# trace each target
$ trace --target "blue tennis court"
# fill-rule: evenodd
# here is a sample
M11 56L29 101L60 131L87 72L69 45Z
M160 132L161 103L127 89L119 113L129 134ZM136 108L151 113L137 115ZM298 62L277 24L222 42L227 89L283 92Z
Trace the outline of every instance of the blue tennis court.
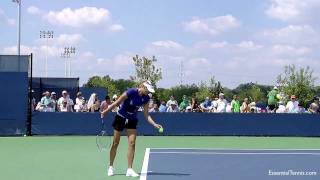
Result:
M250 150L232 149L151 149L147 148L145 155L140 180L196 180L200 179L213 180L294 180L320 180L320 150L303 149L295 150L269 149Z

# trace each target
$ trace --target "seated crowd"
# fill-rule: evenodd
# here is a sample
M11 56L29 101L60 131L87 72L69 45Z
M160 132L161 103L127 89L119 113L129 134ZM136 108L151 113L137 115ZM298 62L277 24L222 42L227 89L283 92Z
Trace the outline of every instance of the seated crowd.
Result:
M228 102L225 98L224 94L220 92L219 96L212 99L210 97L206 97L204 101L200 103L196 97L191 97L190 101L187 96L183 96L179 105L173 94L167 102L165 100L161 100L159 105L151 99L149 103L149 112L196 112L219 113L308 113L319 114L320 110L319 97L315 97L310 105L307 109L297 100L295 95L291 95L286 104L281 98L273 98L276 94L271 91L268 96L268 106L265 108L257 105L256 102L250 102L248 97L243 99L241 104L237 95L233 95L232 101ZM101 102L96 93L92 93L88 101L83 97L81 92L78 92L75 102L71 99L68 92L64 90L61 97L58 100L56 92L44 92L40 102L35 106L35 110L43 112L100 112L104 110L112 103L118 99L117 95L113 95L112 99L108 96ZM118 107L112 111L117 113ZM272 90L277 91L276 87Z
M100 101L97 94L96 93L92 93L89 99L87 100L83 97L81 92L78 92L76 97L75 102L71 99L68 92L64 90L63 92L62 90L62 96L58 99L57 100L57 95L55 92L51 92L51 93L47 91L43 93L43 97L41 99L36 105L34 103L35 109L36 111L45 112L98 112L103 110L107 108L111 103L117 99L117 95L114 95L112 101L111 101L109 96L105 97L104 101Z

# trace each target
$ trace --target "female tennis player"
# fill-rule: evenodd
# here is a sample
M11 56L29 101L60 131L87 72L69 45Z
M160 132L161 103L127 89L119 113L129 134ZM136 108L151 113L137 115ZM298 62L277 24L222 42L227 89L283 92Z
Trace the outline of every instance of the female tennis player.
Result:
M129 89L124 93L113 103L105 110L101 114L101 118L105 118L103 117L114 108L122 104L116 115L114 121L112 125L114 129L113 142L112 146L110 150L110 162L108 172L108 176L114 176L114 170L113 165L117 150L118 145L120 141L121 133L124 129L126 129L128 140L128 151L127 155L128 161L128 168L125 176L137 177L139 176L132 168L134 158L136 137L136 129L138 121L137 116L137 111L142 105L144 109L144 116L147 121L153 126L158 129L162 127L162 126L156 123L148 113L148 103L150 99L148 94L155 92L153 87L149 81L146 81L140 84L138 88L133 88Z

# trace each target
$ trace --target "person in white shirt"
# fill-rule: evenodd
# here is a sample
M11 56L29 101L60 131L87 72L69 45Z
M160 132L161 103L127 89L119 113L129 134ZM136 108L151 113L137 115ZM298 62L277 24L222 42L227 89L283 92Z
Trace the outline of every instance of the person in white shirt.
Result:
M286 112L291 113L297 113L299 109L299 103L300 102L296 101L296 99L295 95L291 95L291 100L287 102L286 108Z
M50 96L51 100L51 104L52 112L56 112L57 110L57 100L56 93L55 92L51 92L51 98Z
M166 106L169 107L172 105L170 104L174 104L178 105L177 101L176 101L174 96L172 96L174 95L170 96L170 100L168 101L167 102Z
M179 112L179 109L177 103L173 103L175 102L171 103L169 107L167 108L167 112Z
M66 106L68 106L67 108L68 112L73 112L72 106L74 105L73 101L69 98L68 92L65 90L63 90L62 93L62 97L60 97L57 103L58 110L61 112L64 112L62 111L61 110L61 109L64 105L65 107L65 102L67 102ZM64 109L65 111L65 108Z
M231 103L227 103L226 110L227 113L232 113L233 112L232 109Z
M218 112L226 112L227 102L224 98L224 94L222 93L219 94L219 100L218 98L217 103L216 112L220 113Z
M74 106L74 110L77 112L83 112L84 106L83 107L84 101L84 97L83 97L81 92L79 92L77 93L76 104Z
M278 107L276 111L276 113L285 113L286 111L286 107L284 105L283 101L279 101L278 103Z

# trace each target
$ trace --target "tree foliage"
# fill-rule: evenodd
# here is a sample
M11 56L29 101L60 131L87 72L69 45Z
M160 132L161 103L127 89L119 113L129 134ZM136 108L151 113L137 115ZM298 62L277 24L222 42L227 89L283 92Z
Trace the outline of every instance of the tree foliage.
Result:
M313 75L313 71L308 67L304 68L296 69L295 65L289 65L284 67L284 72L277 77L277 83L278 83L280 87L280 91L284 92L287 96L294 95L296 96L299 101L306 105L308 101L312 100L312 99L315 95L315 88L314 83L316 79Z
M210 78L208 82L204 82L202 81L199 86L199 90L196 94L196 97L201 101L205 99L207 97L213 98L218 96L219 94L224 92L224 88L222 86L220 81L216 81L214 76Z
M271 91L271 86L257 85L259 84L254 83L250 82L252 83L241 84L236 88L233 91L233 93L238 95L241 101L242 100L245 98L249 98L250 101L259 102L266 102L267 100L267 94L270 89Z
M157 60L154 55L151 59L144 57L140 58L137 54L134 58L133 56L133 60L135 67L135 75L130 77L132 78L131 79L135 81L136 83L140 83L143 81L147 80L151 81L152 84L155 85L162 79L162 72L161 68L157 68L154 64L158 61Z
M112 79L109 75L107 75L102 77L98 76L94 76L90 78L86 84L84 84L84 87L100 87L105 88L109 91L108 92L109 95L118 94L118 95L125 91L128 88L136 86L134 81L121 79L117 80Z

